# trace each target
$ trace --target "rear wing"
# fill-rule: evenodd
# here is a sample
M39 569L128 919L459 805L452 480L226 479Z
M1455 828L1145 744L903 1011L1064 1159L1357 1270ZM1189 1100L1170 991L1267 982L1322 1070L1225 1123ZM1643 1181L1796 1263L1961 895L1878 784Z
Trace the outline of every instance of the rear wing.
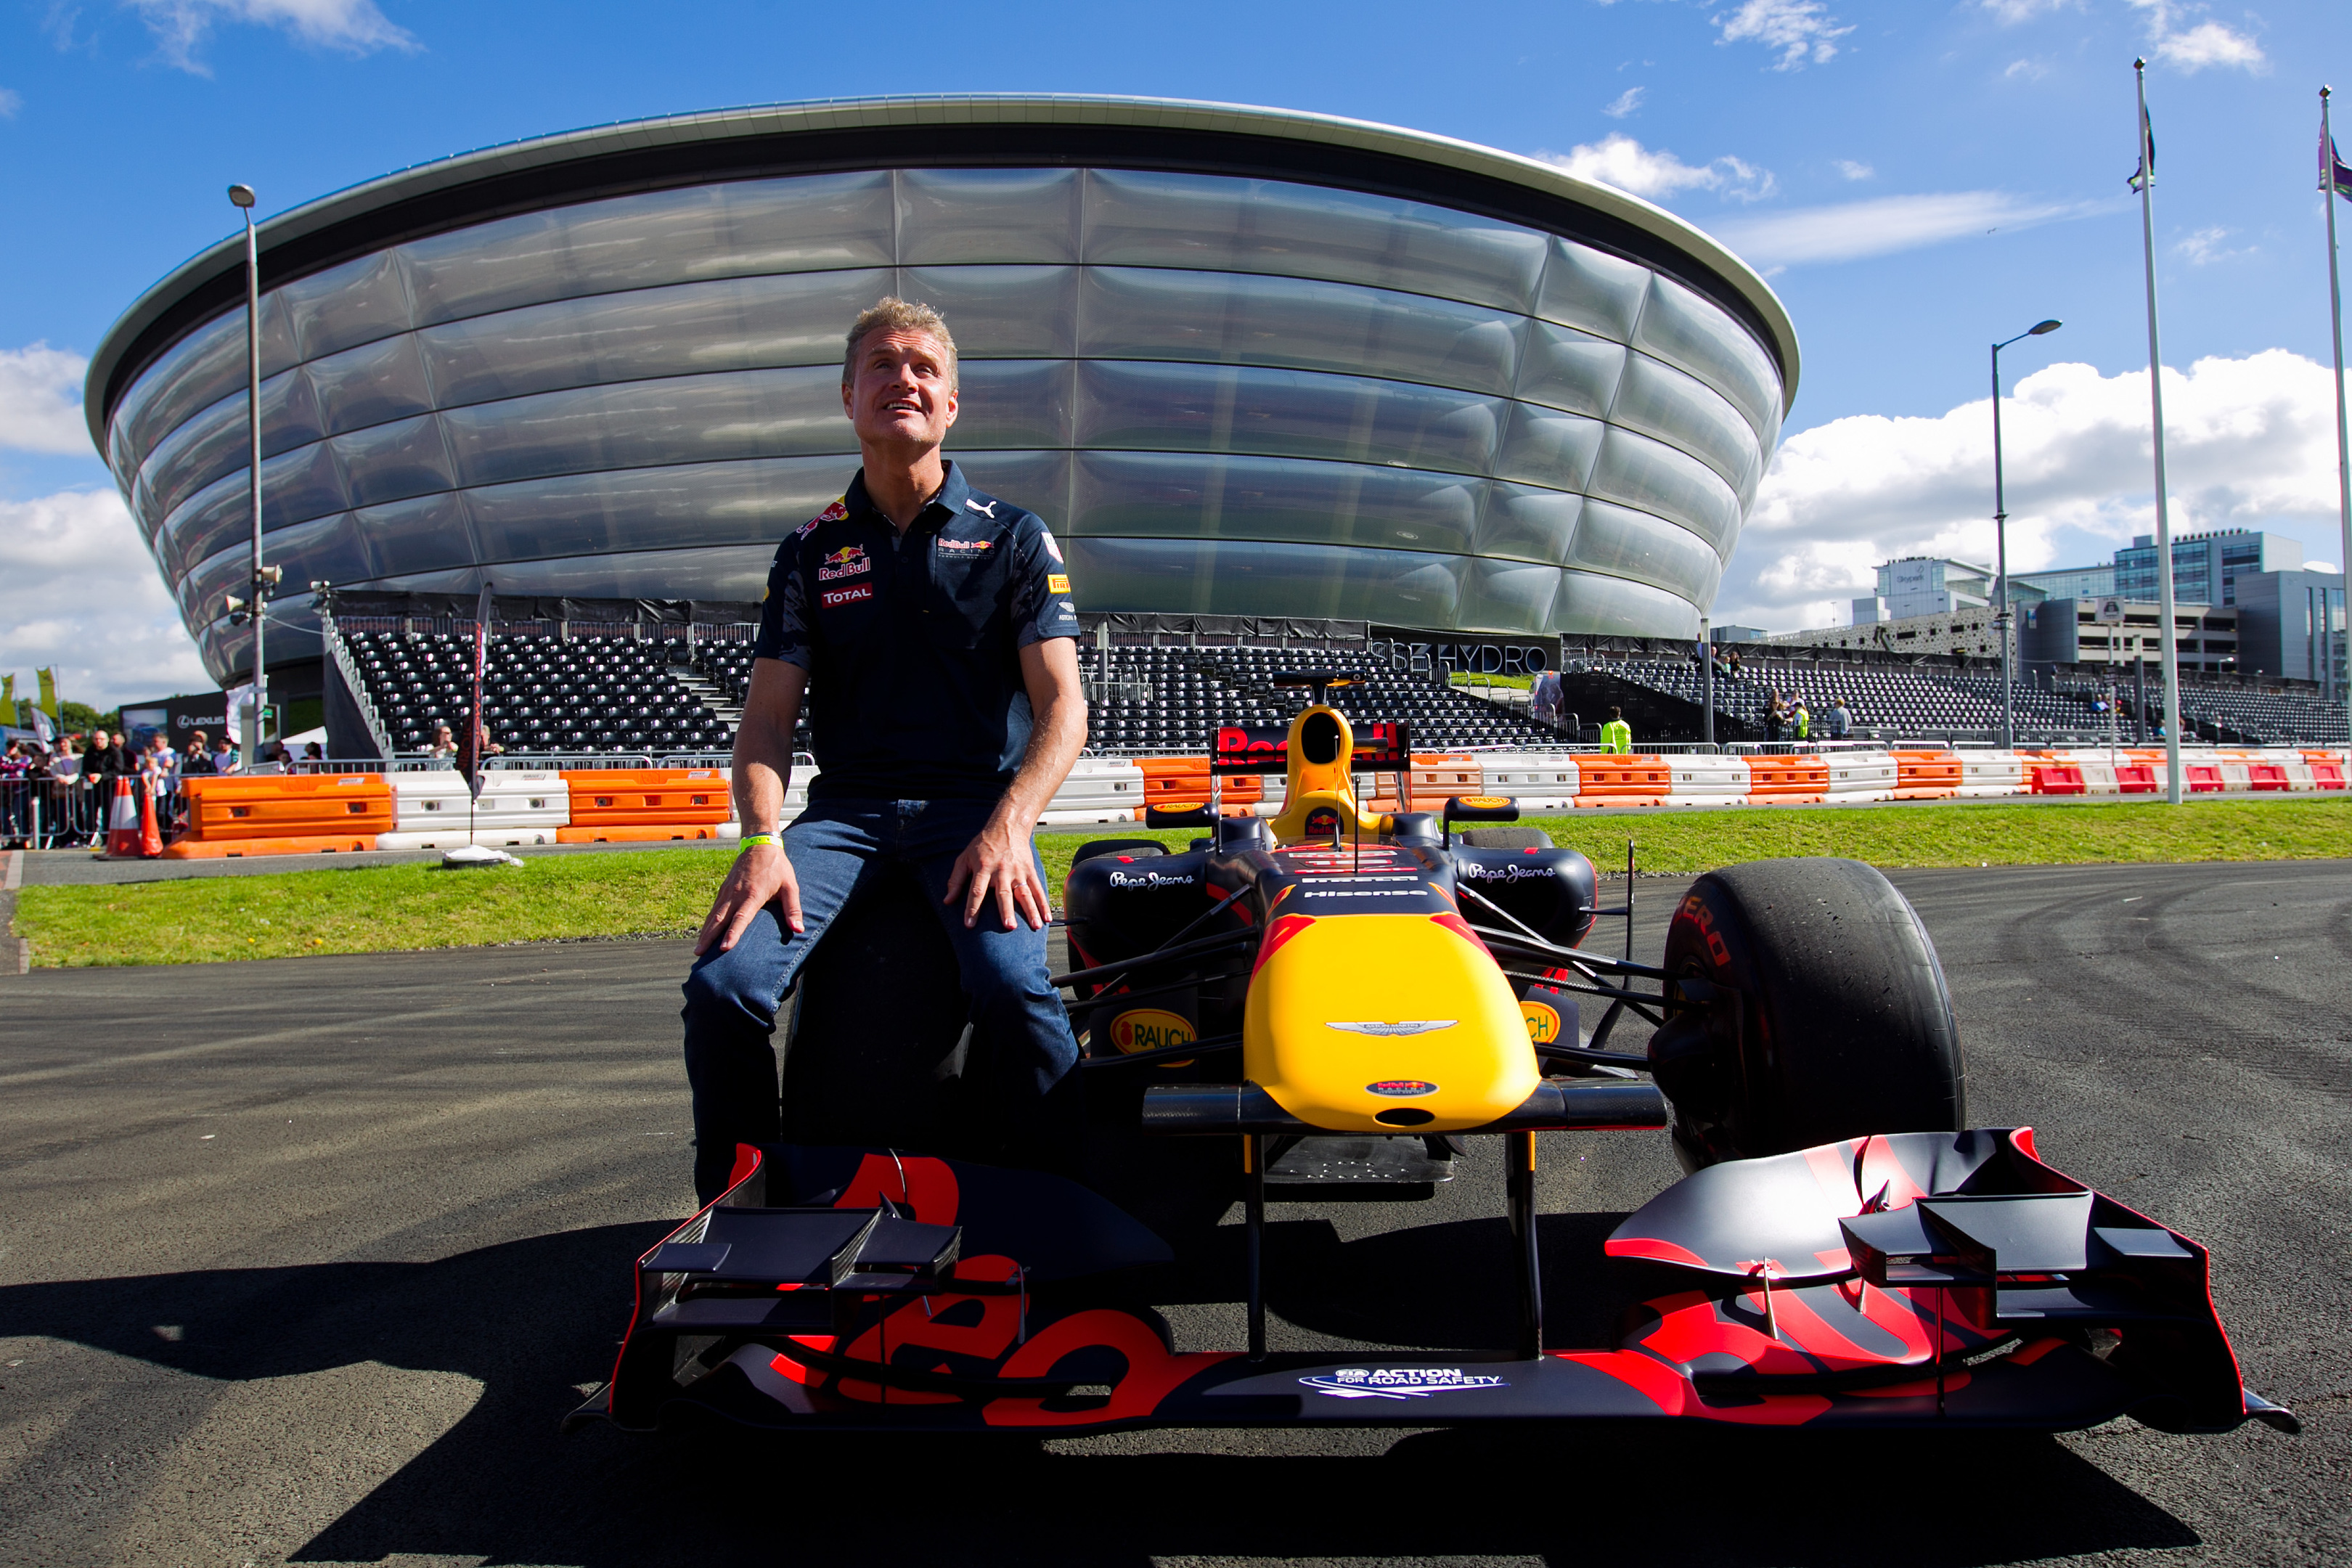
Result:
M1213 731L1208 768L1213 775L1286 773L1288 724L1220 724ZM1409 724L1397 721L1370 722L1355 727L1351 771L1410 770Z

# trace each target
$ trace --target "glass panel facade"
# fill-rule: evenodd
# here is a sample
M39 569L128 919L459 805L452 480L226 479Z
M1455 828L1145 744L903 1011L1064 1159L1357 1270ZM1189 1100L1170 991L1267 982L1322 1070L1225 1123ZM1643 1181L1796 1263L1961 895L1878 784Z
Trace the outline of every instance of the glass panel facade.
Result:
M1085 261L1093 266L1133 266L1264 273L1315 278L1486 304L1521 314L1530 310L1546 260L1547 237L1517 225L1419 203L1313 185L1219 176L1122 171L1095 171L1089 180Z
M404 243L288 283L265 296L265 521L289 580L467 592L486 576L514 592L756 599L778 540L842 491L857 462L837 390L843 334L856 311L887 291L938 305L958 334L963 394L950 449L980 486L1040 511L1067 540L1081 608L1339 616L1437 629L1685 634L1711 598L1779 430L1780 384L1771 357L1726 310L1638 263L1541 230L1424 203L1277 179L1068 168L907 169L713 183L523 214ZM244 635L211 618L245 564L244 316L236 309L188 333L128 385L108 426L108 457L219 675Z

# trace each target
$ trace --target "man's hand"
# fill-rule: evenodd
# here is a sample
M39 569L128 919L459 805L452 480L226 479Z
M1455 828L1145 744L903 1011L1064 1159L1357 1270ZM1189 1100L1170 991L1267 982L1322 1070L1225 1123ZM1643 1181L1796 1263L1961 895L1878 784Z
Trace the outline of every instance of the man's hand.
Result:
M1053 919L1046 892L1039 878L1029 834L1002 814L993 816L953 864L944 902L953 904L961 893L964 902L964 925L969 929L975 925L983 904L993 895L1002 931L1013 931L1016 913L1034 929L1044 929Z
M804 930L797 883L789 860L779 845L756 846L740 853L730 868L698 933L694 951L700 957L716 943L720 952L730 951L761 909L773 902L778 907L782 923L796 935Z

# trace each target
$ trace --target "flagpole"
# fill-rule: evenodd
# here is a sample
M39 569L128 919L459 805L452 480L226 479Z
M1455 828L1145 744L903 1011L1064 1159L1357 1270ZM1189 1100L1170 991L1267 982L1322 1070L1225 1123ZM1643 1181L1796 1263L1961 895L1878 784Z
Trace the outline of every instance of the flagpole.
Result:
M2330 122L2330 88L2319 89L2323 116L2321 186L2326 213L2338 449L2341 571L2345 574L2347 641L2352 641L2352 450L2347 450L2347 405L2335 201L2338 198L2336 175L2336 158ZM2331 615L2323 614L2320 640L2326 679L2333 680L2334 630ZM2352 679L2347 679L2339 695L2347 705L2347 726L2352 726Z
M2146 105L2144 58L2134 61L2139 115L2140 181L2148 328L2157 543L2159 586L2159 645L2163 678L2168 802L2178 806L2183 798L2179 740L2179 702L2174 574L2168 525L2157 279L2153 252L2152 182L2152 138Z

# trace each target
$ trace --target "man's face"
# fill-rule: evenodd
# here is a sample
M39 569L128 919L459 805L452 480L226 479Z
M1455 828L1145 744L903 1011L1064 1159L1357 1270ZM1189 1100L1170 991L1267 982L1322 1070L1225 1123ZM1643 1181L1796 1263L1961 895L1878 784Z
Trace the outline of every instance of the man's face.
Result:
M887 330L869 333L860 345L854 379L843 388L844 406L862 444L919 451L939 447L956 417L959 401L950 387L947 362L937 342L927 333Z

